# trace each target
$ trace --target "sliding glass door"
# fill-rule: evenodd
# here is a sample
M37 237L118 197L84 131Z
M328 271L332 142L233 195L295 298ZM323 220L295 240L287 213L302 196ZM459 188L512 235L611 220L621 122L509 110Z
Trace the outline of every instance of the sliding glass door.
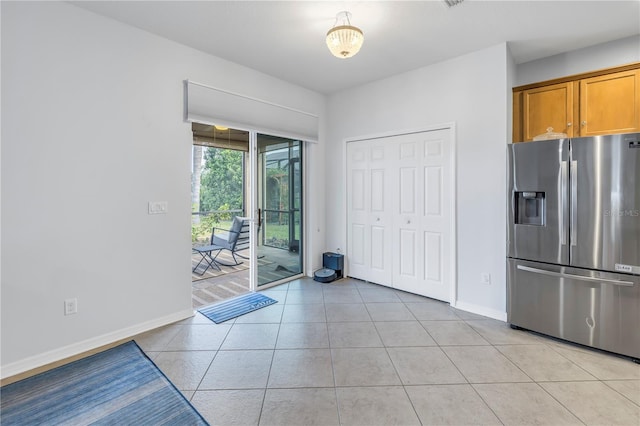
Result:
M256 144L257 148L257 212L257 285L261 286L286 279L302 273L303 246L302 217L302 151L303 143L298 140L257 134Z
M304 143L300 140L270 136L252 131L225 128L209 124L193 123L192 219L192 241L194 249L209 246L214 228L216 235L239 238L232 250L224 249L217 252L216 263L205 269L197 249L192 252L192 274L194 306L205 305L268 285L276 284L301 275L303 270L303 147ZM249 239L229 232L237 216L251 224Z

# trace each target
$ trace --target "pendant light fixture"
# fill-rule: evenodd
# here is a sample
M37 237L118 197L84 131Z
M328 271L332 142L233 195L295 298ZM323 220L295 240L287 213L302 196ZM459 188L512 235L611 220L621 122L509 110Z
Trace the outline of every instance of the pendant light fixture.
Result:
M349 58L358 53L363 43L364 39L363 32L358 28L351 25L350 20L351 13L344 11L337 14L334 27L329 30L326 37L326 42L329 49L334 56L342 59Z

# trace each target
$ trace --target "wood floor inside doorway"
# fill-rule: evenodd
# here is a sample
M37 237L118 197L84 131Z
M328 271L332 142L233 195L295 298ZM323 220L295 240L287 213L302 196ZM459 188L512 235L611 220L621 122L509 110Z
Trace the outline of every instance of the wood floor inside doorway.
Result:
M193 307L197 308L208 305L246 293L250 292L249 283L249 269L246 269L225 274L219 276L192 282L192 295Z

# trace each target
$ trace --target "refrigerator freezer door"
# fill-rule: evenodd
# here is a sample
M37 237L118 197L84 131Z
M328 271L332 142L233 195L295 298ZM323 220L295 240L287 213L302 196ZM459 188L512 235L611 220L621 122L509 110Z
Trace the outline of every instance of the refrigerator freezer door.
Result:
M631 275L617 274L509 259L508 264L508 322L520 327L577 343L640 359L640 334L637 329L640 322L640 277Z
M571 139L571 159L570 186L572 190L571 197L571 238L570 261L571 266L593 269L640 274L640 143L640 133Z
M520 143L508 145L508 195L509 199L507 241L509 257L553 263L568 263L569 259L568 241L569 225L568 208L569 204L568 185L569 162L568 139Z

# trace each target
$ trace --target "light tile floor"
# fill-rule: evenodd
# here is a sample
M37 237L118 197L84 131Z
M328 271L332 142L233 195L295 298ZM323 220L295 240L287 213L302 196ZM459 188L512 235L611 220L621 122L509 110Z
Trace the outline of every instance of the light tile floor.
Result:
M505 323L454 309L441 302L355 280L345 279L329 284L303 279L263 291L280 302L217 326L199 314L190 319L138 336L136 341L211 424L242 425L442 425L491 424L520 425L535 424L640 425L640 366L628 360L509 328Z

